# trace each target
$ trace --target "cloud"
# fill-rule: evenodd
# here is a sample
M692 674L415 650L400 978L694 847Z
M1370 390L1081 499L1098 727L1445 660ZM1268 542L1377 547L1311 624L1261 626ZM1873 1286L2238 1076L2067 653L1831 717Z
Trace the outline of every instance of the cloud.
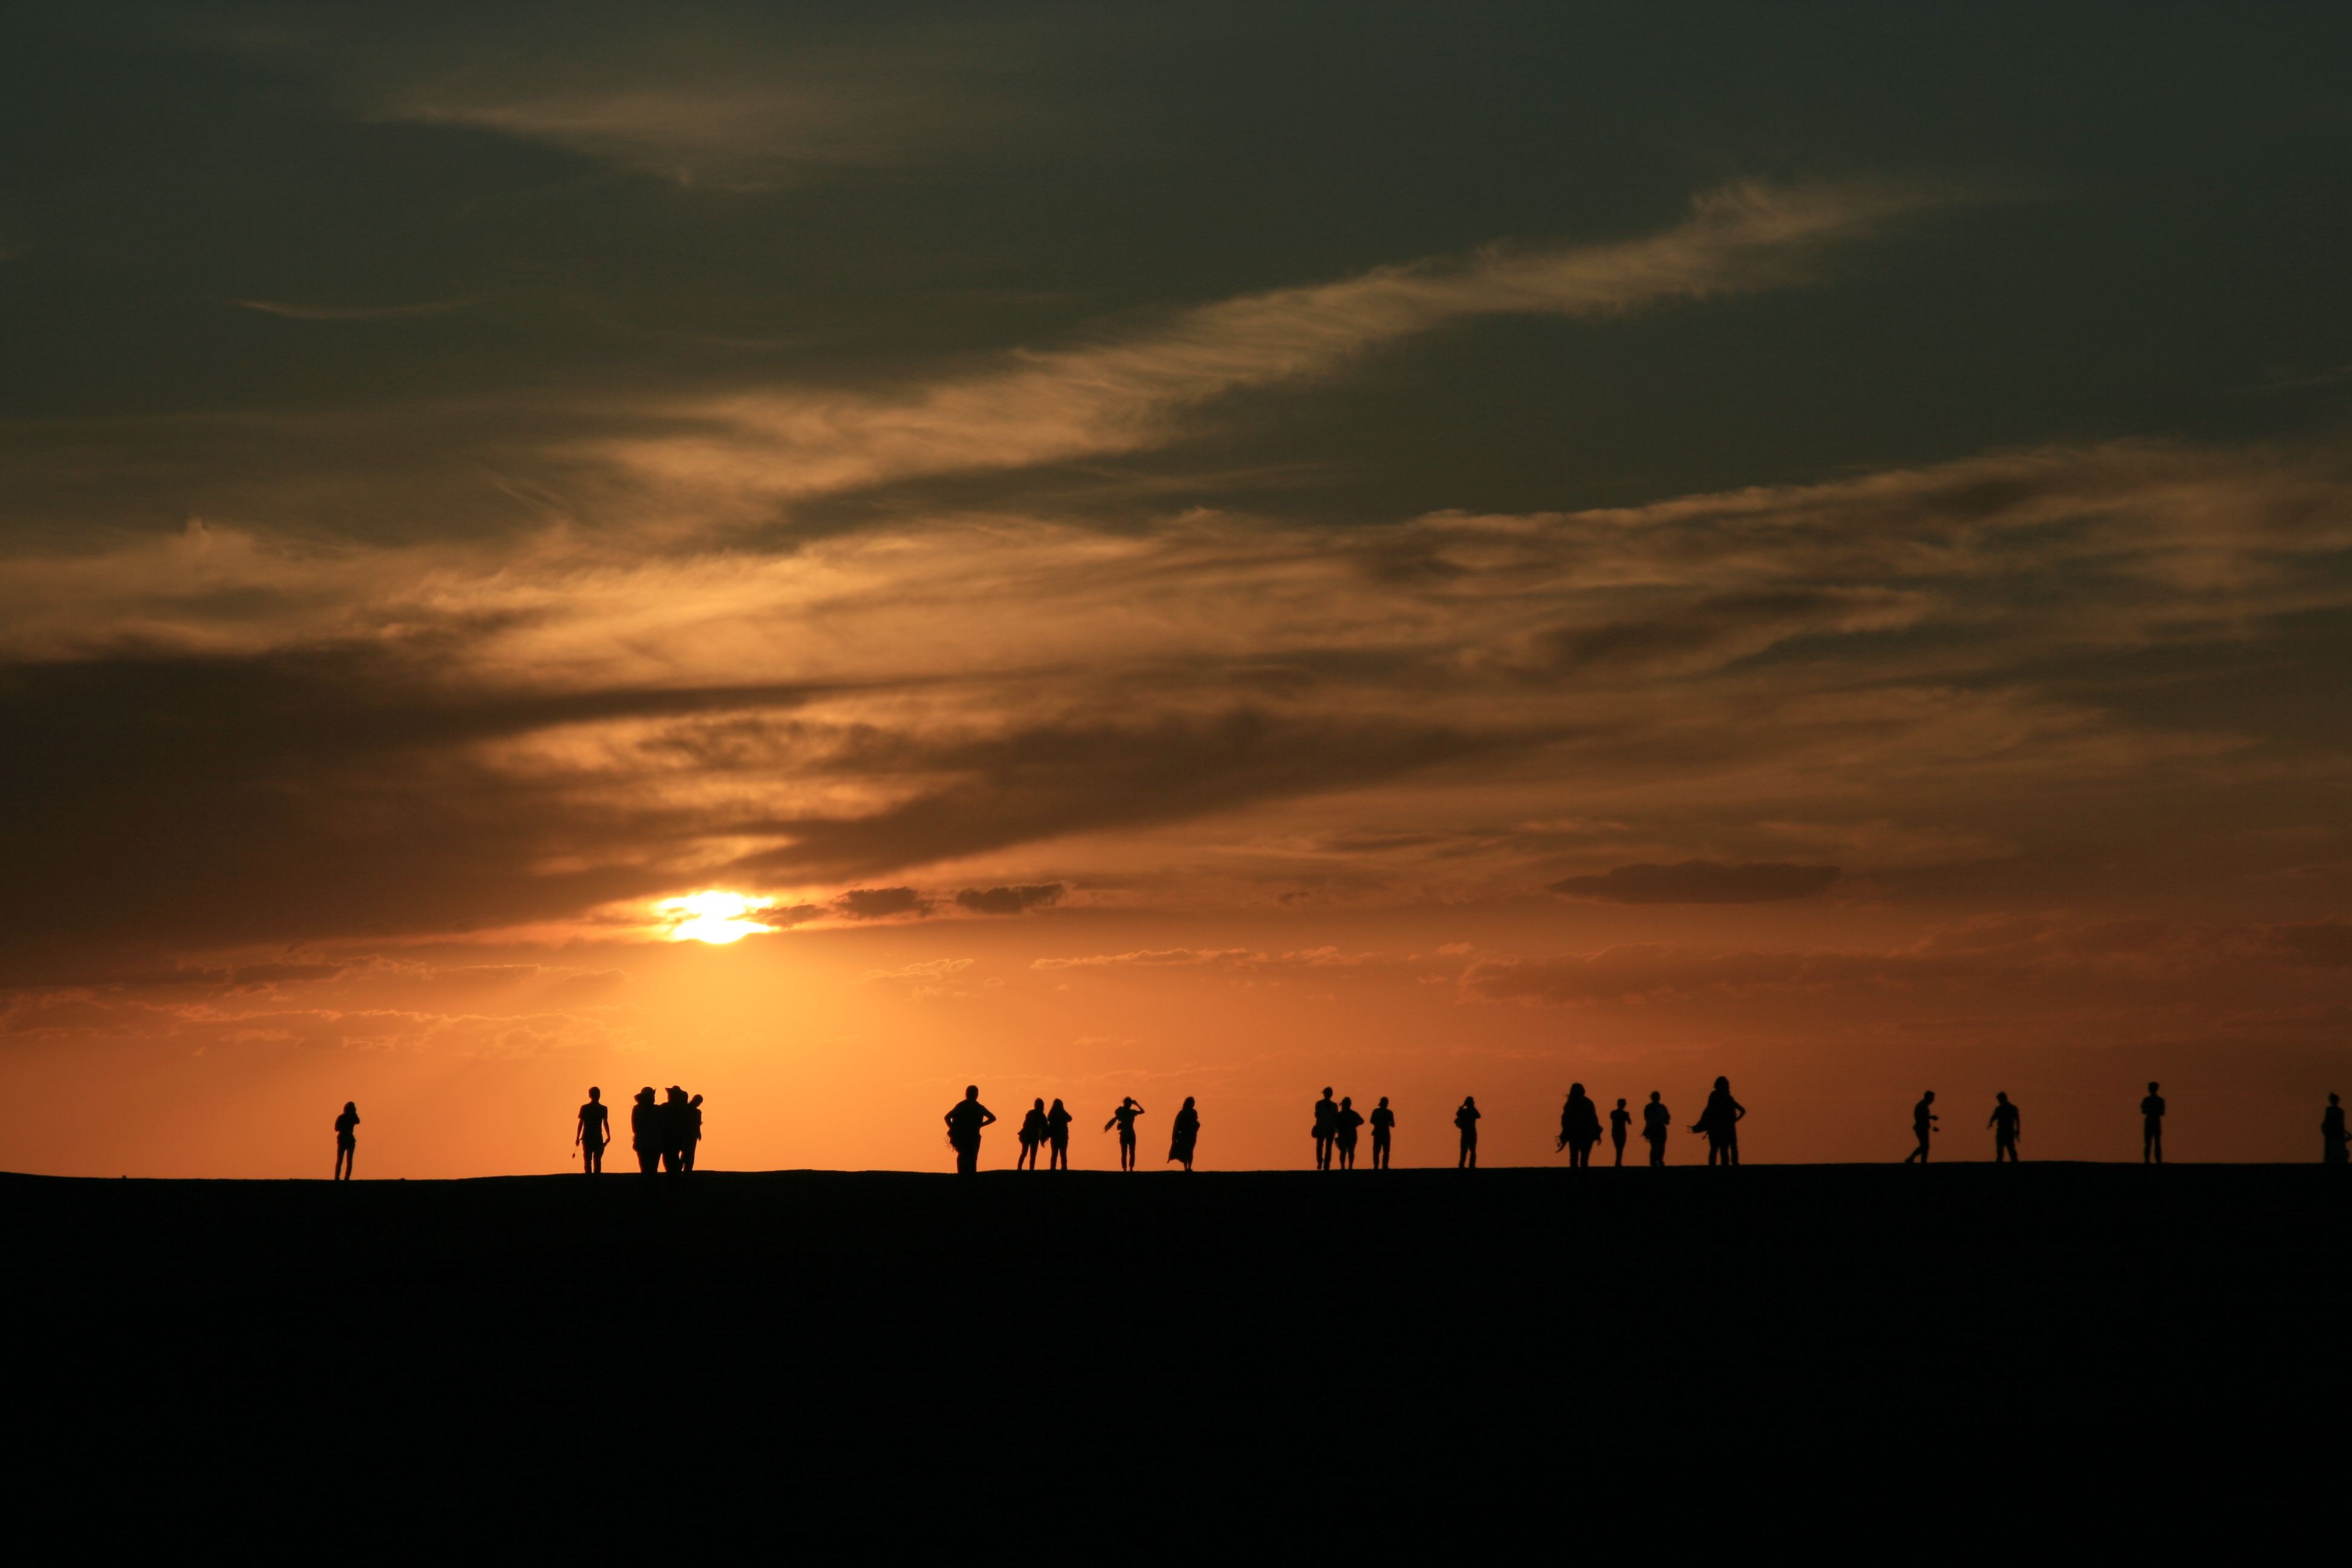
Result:
M1618 867L1603 874L1571 877L1548 884L1549 890L1568 897L1625 904L1744 904L1802 899L1822 892L1838 880L1842 871L1835 866L1776 863L1724 863L1693 859L1672 865L1635 864Z
M293 320L320 322L349 322L414 319L444 315L466 307L471 301L460 300L369 306L344 306L299 303L259 300L239 300L233 302L247 310Z
M960 907L975 913L986 915L1011 915L1024 913L1032 909L1047 908L1058 902L1065 889L1063 884L1057 882L1039 885L1001 886L985 889L966 889L956 893L954 901Z
M852 919L862 920L883 919L908 913L923 914L931 907L931 901L918 894L914 889L901 886L872 889L854 889L841 894L832 903L835 910Z
M1147 968L1192 967L1241 962L1257 955L1246 949L1215 949L1176 948L1161 950L1139 950L1122 952L1061 958L1040 958L1033 961L1031 968L1041 971L1137 967Z
M971 967L976 961L969 958L942 958L917 962L892 968L867 971L861 978L863 984L938 981L961 973Z

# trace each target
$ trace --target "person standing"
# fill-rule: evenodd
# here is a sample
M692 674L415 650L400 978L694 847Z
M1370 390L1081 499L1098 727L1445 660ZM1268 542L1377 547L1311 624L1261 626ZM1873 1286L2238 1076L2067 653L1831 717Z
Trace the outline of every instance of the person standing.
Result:
M1018 1132L1021 1152L1016 1160L1016 1170L1034 1170L1038 1149L1047 1137L1048 1126L1043 1097L1033 1099L1033 1106L1025 1115Z
M1932 1110L1936 1093L1931 1089L1924 1092L1923 1098L1915 1105L1913 1126L1917 1146L1905 1160L1906 1164L1917 1163L1924 1165L1928 1162L1932 1132L1939 1119Z
M1315 1147L1315 1165L1318 1170L1330 1169L1334 1141L1336 1136L1338 1108L1333 1100L1333 1089L1327 1085L1315 1106L1312 1131Z
M1188 1096L1173 1121L1168 1161L1179 1163L1187 1173L1192 1171L1197 1140L1201 1125L1194 1097Z
M2327 1108L2324 1112L2322 1123L2324 1163L2329 1164L2344 1164L2347 1163L2347 1124L2346 1116L2337 1093L2330 1092Z
M631 1121L633 1149L639 1160L641 1174L650 1176L656 1173L661 1157L662 1141L660 1111L655 1102L656 1090L649 1085L637 1091L632 1109Z
M1995 1133L1996 1163L2017 1163L2020 1158L2017 1147L2021 1129L2021 1118L2019 1109L2011 1102L2004 1090L1996 1094L1996 1103L1988 1124Z
M361 1120L352 1100L348 1102L335 1120L336 1151L333 1181L349 1181L352 1177L355 1153L355 1130Z
M1456 1169L1475 1170L1477 1163L1478 1121L1482 1117L1475 1103L1475 1097L1467 1097L1455 1113L1454 1123L1459 1131L1460 1139Z
M682 1151L681 1172L689 1173L695 1169L699 1142L703 1136L703 1096L698 1093L691 1096L687 1110L683 1113L685 1139Z
M1062 1100L1056 1097L1046 1115L1047 1133L1049 1151L1049 1170L1066 1170L1068 1166L1069 1127L1074 1119L1066 1110Z
M1704 1133L1709 1141L1707 1165L1735 1166L1738 1163L1738 1124L1745 1117L1745 1109L1731 1095L1727 1076L1717 1076L1699 1121L1691 1130Z
M1661 1169L1665 1163L1664 1152L1671 1123L1671 1110L1663 1105L1660 1091L1653 1090L1643 1111L1643 1135L1649 1147L1649 1166Z
M1560 1135L1555 1149L1565 1146L1570 1154L1571 1169L1589 1168L1590 1154L1601 1137L1601 1125L1596 1107L1580 1082L1571 1085L1561 1114Z
M2158 1082L2149 1081L2147 1093L2141 1104L2143 1121L2143 1163L2164 1163L2162 1143L2162 1122L2166 1110L2166 1102L2159 1093Z
M1137 1149L1135 1120L1146 1110L1130 1097L1123 1097L1121 1104L1104 1125L1105 1131L1117 1127L1118 1138L1120 1168L1122 1172L1132 1172L1135 1166Z
M1620 1097L1609 1117L1611 1139L1612 1142L1615 1166L1622 1167L1628 1140L1631 1114L1626 1108L1628 1100Z
M658 1109L657 1117L660 1132L661 1165L666 1173L675 1176L682 1173L689 1143L689 1106L686 1091L680 1086L671 1085L665 1091L665 1098Z
M1371 1130L1373 1170L1390 1169L1393 1128L1396 1122L1388 1097L1382 1096L1369 1119Z
M980 1102L977 1085L967 1087L964 1096L945 1116L948 1141L956 1152L958 1174L976 1173L982 1142L982 1131L996 1120L994 1114Z
M1362 1114L1353 1110L1351 1097L1342 1097L1334 1122L1334 1144L1341 1170L1354 1169L1360 1130L1366 1119Z
M575 1142L580 1147L583 1173L601 1174L603 1152L609 1141L609 1110L601 1101L601 1089L592 1086L588 1092L588 1100L579 1110Z

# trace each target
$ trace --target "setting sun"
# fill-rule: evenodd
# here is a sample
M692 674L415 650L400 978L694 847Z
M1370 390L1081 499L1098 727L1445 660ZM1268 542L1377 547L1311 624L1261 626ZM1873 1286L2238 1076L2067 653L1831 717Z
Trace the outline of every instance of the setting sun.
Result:
M717 945L731 944L749 935L770 932L773 928L745 917L762 907L762 900L734 893L714 890L661 902L656 909L674 922L667 935L673 941L694 941Z

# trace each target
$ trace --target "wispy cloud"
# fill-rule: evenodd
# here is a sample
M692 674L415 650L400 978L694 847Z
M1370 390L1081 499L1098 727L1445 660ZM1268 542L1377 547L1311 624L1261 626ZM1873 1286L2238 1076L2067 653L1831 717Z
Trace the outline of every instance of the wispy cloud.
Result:
M355 322L436 317L462 310L473 301L463 300L425 301L398 304L365 305L339 305L245 299L233 301L243 309L288 319L320 322Z

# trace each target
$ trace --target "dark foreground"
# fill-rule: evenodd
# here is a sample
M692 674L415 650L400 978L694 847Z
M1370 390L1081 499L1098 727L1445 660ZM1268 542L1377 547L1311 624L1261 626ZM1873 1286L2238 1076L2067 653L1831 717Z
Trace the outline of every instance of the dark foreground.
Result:
M2327 1168L1976 1166L1220 1174L698 1174L674 1184L623 1174L431 1183L163 1183L0 1177L0 1237L14 1281L20 1430L45 1434L38 1476L107 1478L126 1502L89 1527L133 1530L171 1488L302 1541L378 1535L562 1553L679 1515L680 1557L862 1541L876 1554L1018 1554L1028 1529L1088 1552L1183 1525L1197 1553L1247 1541L1313 1544L1328 1521L1336 1556L1370 1552L1380 1531L1476 1550L1556 1528L1568 1555L1609 1542L1628 1556L1717 1529L1903 1550L1914 1514L1948 1534L2013 1510L2107 1546L2228 1504L2240 1551L2336 1490L2352 1411L2342 1370L2348 1180Z

